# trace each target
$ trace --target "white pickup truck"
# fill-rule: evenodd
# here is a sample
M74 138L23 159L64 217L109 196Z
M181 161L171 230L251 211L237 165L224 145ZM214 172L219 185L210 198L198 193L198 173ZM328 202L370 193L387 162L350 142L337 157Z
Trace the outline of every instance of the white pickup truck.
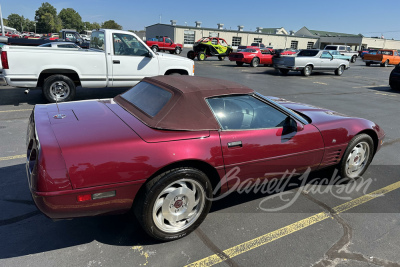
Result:
M333 50L338 51L343 55L350 56L351 60L350 59L351 63L355 63L358 56L358 52L356 51L351 51L351 47L350 46L340 45L328 45L326 46L325 46L324 50Z
M69 101L74 98L77 86L89 88L120 87L127 87L132 86L139 82L142 78L151 76L177 74L186 75L194 75L194 64L193 60L178 56L161 53L155 53L133 33L126 31L103 29L92 32L90 43L90 49L71 49L39 47L3 46L1 52L2 72L0 78L0 85L6 85L29 88L42 88L44 97L50 102L60 101Z

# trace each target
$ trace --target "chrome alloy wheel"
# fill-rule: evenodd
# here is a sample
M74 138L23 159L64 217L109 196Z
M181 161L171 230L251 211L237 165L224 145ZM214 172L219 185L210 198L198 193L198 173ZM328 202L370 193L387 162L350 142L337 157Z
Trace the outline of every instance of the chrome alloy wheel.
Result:
M153 221L160 230L170 233L176 233L188 228L196 221L203 211L205 203L205 192L202 186L197 181L190 179L182 179L169 184L158 196L153 207Z
M348 157L346 161L346 165L345 170L348 176L348 177L355 178L363 171L366 166L367 165L370 154L370 148L368 143L363 141L354 146Z
M50 86L50 91L54 98L55 99L60 102L66 99L70 95L71 91L70 87L69 86L66 82L62 81L55 81L57 82L53 82Z
M306 76L309 76L311 73L311 67L310 66L306 66L305 68L305 72L304 70Z

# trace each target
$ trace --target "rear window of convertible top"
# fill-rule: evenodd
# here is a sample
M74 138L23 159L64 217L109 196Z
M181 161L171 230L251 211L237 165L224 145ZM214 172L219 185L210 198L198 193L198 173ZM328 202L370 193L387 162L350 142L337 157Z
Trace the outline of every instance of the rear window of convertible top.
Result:
M140 82L132 88L120 96L144 112L153 117L163 108L170 99L172 97L172 93L147 82Z

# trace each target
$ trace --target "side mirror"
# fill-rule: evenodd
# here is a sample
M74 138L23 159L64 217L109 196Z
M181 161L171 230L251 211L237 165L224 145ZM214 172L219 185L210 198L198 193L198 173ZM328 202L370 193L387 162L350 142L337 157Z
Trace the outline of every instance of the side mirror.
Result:
M153 56L152 52L148 51L146 55L146 57L153 58Z
M295 132L299 132L303 130L304 128L304 126L299 122L298 122L292 118L288 116L285 120L284 122L282 134L283 135L289 134Z

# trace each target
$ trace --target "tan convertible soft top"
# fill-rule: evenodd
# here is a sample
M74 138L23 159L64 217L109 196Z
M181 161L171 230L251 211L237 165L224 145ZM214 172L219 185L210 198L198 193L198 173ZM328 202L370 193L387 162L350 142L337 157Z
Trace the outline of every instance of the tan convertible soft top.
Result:
M147 82L172 93L172 96L162 109L153 117L149 115L119 95L113 100L144 123L150 127L159 129L180 130L188 130L192 131L199 130L218 130L220 127L208 105L205 100L206 98L225 95L246 94L251 94L255 91L238 83L219 79L183 75L179 76L160 76L148 78L144 78L141 82Z

